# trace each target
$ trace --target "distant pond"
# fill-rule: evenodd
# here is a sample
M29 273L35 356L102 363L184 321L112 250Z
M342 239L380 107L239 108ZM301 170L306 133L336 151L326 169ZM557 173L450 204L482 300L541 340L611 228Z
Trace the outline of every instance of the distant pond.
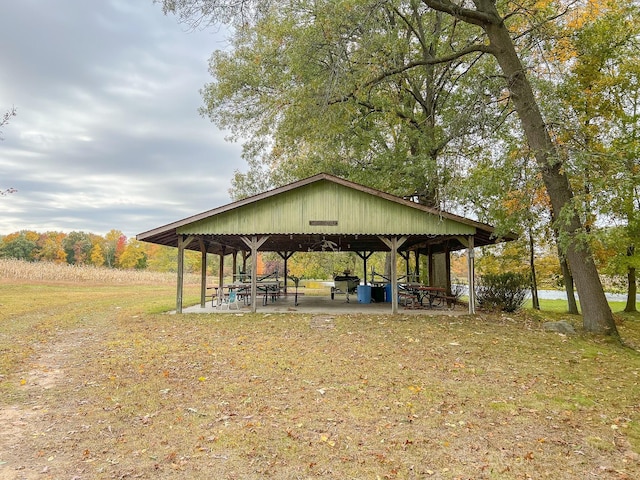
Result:
M540 299L557 300L565 300L567 299L565 291L547 290L539 290L538 295ZM609 293L605 293L606 298L611 301L625 302L627 298L627 294ZM640 302L640 293L636 296L636 300ZM577 297L577 291L576 294Z
M540 299L553 300L565 300L567 299L565 290L538 290L538 296ZM627 297L626 294L610 293L605 293L606 298L611 301L622 302L626 302ZM463 294L466 295L468 294L468 290L465 285ZM637 301L640 302L640 293L636 297ZM529 299L531 295L529 293L528 297ZM578 296L576 290L576 298Z

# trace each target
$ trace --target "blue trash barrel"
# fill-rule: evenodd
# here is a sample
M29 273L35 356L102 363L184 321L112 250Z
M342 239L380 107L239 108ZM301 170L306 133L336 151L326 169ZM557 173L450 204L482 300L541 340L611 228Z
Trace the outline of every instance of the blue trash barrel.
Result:
M391 284L386 284L385 287L385 302L391 302L392 300L392 295Z
M357 288L357 294L358 302L361 303L371 303L371 286L369 285L358 285Z

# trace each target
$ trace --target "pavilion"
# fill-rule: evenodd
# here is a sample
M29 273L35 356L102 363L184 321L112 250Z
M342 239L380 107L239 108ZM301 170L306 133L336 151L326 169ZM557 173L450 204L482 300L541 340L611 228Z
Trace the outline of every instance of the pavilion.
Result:
M364 260L364 282L367 283L366 262L373 252L390 252L393 259L399 254L409 263L410 253L414 253L416 271L420 255L428 255L429 277L430 284L451 290L450 267L450 252L466 249L468 261L469 313L475 313L474 282L474 248L515 238L496 238L492 226L439 210L331 175L323 173L174 222L137 235L137 240L178 248L177 290L176 313L182 313L183 293L184 249L202 252L201 287L201 306L205 306L206 290L207 253L220 255L219 285L223 284L224 256L233 255L233 271L237 272L237 253L251 260L251 272L257 272L258 251L276 252L285 260L285 280L287 273L287 261L294 253L326 249L355 252ZM396 262L392 261L389 278L391 285L391 314L398 311L398 287ZM257 275L251 275L251 312L257 312Z

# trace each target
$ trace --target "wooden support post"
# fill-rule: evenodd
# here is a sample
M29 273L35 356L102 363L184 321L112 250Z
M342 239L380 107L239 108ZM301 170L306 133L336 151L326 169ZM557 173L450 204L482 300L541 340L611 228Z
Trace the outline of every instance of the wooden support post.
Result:
M445 244L444 252L445 258L445 273L446 271L445 281L446 295L449 296L451 295L451 265L450 248L448 240Z
M207 276L207 255L206 246L203 238L199 237L199 241L201 253L201 301L201 308L205 308L206 298Z
M475 314L475 305L476 301L475 294L475 264L474 241L474 236L470 235L468 242L468 272L469 294L469 314Z
M391 257L390 274L392 301L391 300L392 308L392 314L398 313L398 293L397 270L397 266L396 262L397 258L398 250L406 241L408 237L393 237L389 238L383 237L378 237L391 249Z
M367 259L375 252L371 251L371 252L364 251L362 252L356 252L357 255L363 260L364 280L364 285L368 285L367 268Z
M401 253L401 255L405 260L405 276L406 274L407 283L412 283L414 279L410 277L410 252L406 251L408 252Z
M176 311L176 313L181 314L183 306L183 295L184 273L184 249L193 241L194 237L190 236L186 238L182 235L178 235L178 249L177 282Z
M397 237L393 237L391 240L391 265L390 278L391 282L392 304L392 313L397 315L398 309L398 293L397 270L397 263L396 259L397 255Z
M428 249L428 285L434 286L434 262L433 251L431 246L429 246Z
M245 237L241 237L243 241L251 250L252 271L251 280L251 310L253 314L257 311L257 270L258 250L269 237L267 236L262 237L252 236L251 238Z
M251 252L243 251L242 252L242 271L245 275L247 272L247 260L248 258L251 254Z
M232 283L236 283L237 277L236 279L237 271L237 254L238 254L237 250L234 250L232 254Z
M288 268L288 259L292 257L292 256L295 252L291 251L291 252L284 251L286 252L277 252L280 257L284 260L284 292L286 295L287 291Z
M410 276L410 263L409 265L410 252L406 251L404 252L398 252L400 256L404 259L405 263L405 276L407 280L408 284L411 281Z
M223 246L219 255L219 260L218 283L218 293L219 299L223 299L223 290L222 288L224 284L224 264L225 250L224 246Z
M469 314L476 314L475 305L476 301L475 294L475 264L474 241L474 236L470 234L467 238L463 237L456 237L462 245L467 247L468 272L469 306Z

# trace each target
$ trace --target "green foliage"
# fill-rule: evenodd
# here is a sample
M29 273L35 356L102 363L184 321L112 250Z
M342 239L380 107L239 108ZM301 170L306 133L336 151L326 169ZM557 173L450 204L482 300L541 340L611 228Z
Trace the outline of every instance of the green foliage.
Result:
M116 267L116 253L118 245L120 238L124 236L122 232L118 230L112 229L105 235L104 240L103 248L105 265L109 267Z
M68 264L82 264L87 263L90 258L90 254L92 247L91 240L88 233L80 231L73 231L66 236L62 242L62 245L66 254Z
M63 240L66 236L66 234L59 232L47 232L38 236L40 237L37 242L37 251L33 253L40 261L48 261L58 263L66 263L67 259L62 243Z
M490 247L478 249L476 257L476 271L478 275L497 274L507 271L520 273L526 276L530 275L528 243L525 237L511 242L500 244ZM539 288L549 288L554 289L558 288L557 279L562 275L556 251L553 245L546 241L541 240L540 244L536 249L535 263L536 273Z
M28 235L28 232L23 231L16 234L14 234L3 237L2 242L0 245L0 257L34 261L34 252L37 246L36 241Z
M526 299L530 282L528 276L520 273L505 272L503 273L483 275L476 289L476 294L479 305L490 310L495 309L499 309L506 312L513 312L519 310L523 305Z
M119 257L119 264L120 268L129 269L144 269L147 265L147 255L144 249L144 244L136 240L130 240Z
M235 175L232 191L237 198L322 171L401 195L420 193L425 203L440 206L446 198L447 186L459 170L455 162L464 136L476 131L478 115L486 125L502 115L501 109L487 110L484 99L499 93L492 60L484 57L438 63L432 61L468 44L469 27L459 23L453 29L454 20L412 2L383 3L369 0L345 2L280 2L262 10L260 17L235 30L230 49L213 53L210 68L214 81L203 90L205 105L202 111L214 122L245 141L243 153L249 164L249 172ZM473 62L482 80L468 78L465 73ZM449 150L457 140L456 148Z
M154 244L150 244L148 248L148 257L147 264L149 268L155 271L166 272L176 272L177 268L177 249L169 247Z
M332 280L334 276L347 270L364 280L363 261L355 252L297 252L288 259L288 275L299 278L321 280ZM271 252L264 252L263 256L265 273L270 273L277 270L280 274L284 276L284 262L278 254ZM367 274L370 282L371 271L385 272L385 253L376 252L367 259ZM404 264L399 258L399 271L404 271Z
M611 275L626 275L629 268L633 268L640 269L640 248L635 248L635 243L638 239L629 235L629 228L628 227L615 227L602 229L598 231L593 244L593 248L601 270L604 273Z
M589 228L593 228L599 218L605 219L608 224L626 225L627 233L619 232L629 240L616 251L624 257L628 246L633 246L640 230L637 212L640 208L640 192L637 187L640 183L640 69L638 65L640 27L636 19L640 13L638 4L632 0L623 0L616 2L603 2L595 8L591 4L577 5L559 26L559 40L553 48L558 76L554 76L550 82L557 91L547 97L554 100L547 105L551 118L555 118L555 130L567 156L565 162L576 195L572 206L586 221L586 231L581 235L585 245L589 242Z

